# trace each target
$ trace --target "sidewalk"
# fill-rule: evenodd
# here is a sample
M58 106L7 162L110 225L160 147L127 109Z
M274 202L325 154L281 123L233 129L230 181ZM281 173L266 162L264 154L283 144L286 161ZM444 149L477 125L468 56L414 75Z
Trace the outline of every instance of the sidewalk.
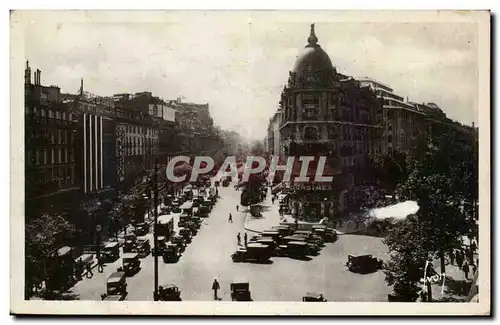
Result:
M240 213L246 213L246 219L244 225L244 230L251 232L259 233L274 226L278 226L282 222L291 223L295 223L295 218L291 215L279 216L279 204L277 199L272 205L271 195L268 195L264 201L258 205L262 207L262 218L256 218L251 216L248 208ZM327 226L335 229L338 235L360 233L366 230L367 226L364 222L360 222L357 227L355 221L343 221L340 227L334 227L333 222L328 222ZM319 222L315 223L298 220L298 224L309 225L318 224Z

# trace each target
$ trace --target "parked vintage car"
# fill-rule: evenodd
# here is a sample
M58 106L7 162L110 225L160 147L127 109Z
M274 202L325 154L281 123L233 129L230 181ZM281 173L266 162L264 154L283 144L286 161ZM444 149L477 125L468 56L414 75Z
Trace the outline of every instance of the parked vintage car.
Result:
M283 226L273 226L271 230L278 231L281 237L285 237L291 235L292 235L293 232L290 226L286 226L282 225Z
M125 272L118 271L111 274L108 278L106 284L106 293L101 294L101 299L104 301L120 301L124 299L127 294L127 289L126 276Z
M232 301L252 301L251 297L251 293L249 287L249 282L246 280L236 280L230 284L231 296Z
M137 246L136 245L136 241L126 240L125 241L123 245L123 252L126 253L130 253L135 251Z
M187 243L191 243L192 239L192 233L190 229L186 228L179 228L178 232L179 234L179 235L183 236Z
M165 249L163 251L163 256L162 256L164 263L174 263L178 262L180 257L180 253L177 245L171 244L167 244Z
M189 215L182 213L179 217L178 227L185 227L187 222L189 221L190 217Z
M104 246L103 256L105 262L110 263L116 261L119 257L120 252L119 247L119 243L117 242L110 242Z
M375 272L383 267L383 261L370 255L365 255L357 256L349 255L346 264L347 268L352 272L357 273L370 273Z
M186 247L186 243L185 238L179 235L176 235L172 237L172 243L177 245L179 249L180 252L184 252Z
M269 237L260 237L262 238L257 238L255 241L256 243L266 245L268 246L270 250L274 252L274 251L277 247L277 243L276 242L273 238Z
M249 243L246 248L240 248L235 252L231 256L233 262L240 262L253 261L264 262L269 260L272 255L272 251L270 250L269 246L263 244L255 243Z
M166 285L159 286L158 291L159 301L182 301L181 297L181 293L177 286L176 286L172 284L164 284Z
M337 232L332 228L326 228L325 233L326 231L325 238L325 242L334 242L337 240L338 236Z
M303 258L311 254L311 252L310 248L306 242L302 241L291 241L284 245L279 245L276 250L276 255L279 256L299 258Z
M142 222L143 223L138 223L135 228L135 234L138 236L143 236L149 233L149 224Z
M151 247L150 240L144 237L140 237L137 239L136 246L136 251L141 259L145 257L148 256L151 251Z
M166 237L162 236L158 236L160 237L157 237L157 243L158 247L156 251L154 246L152 249L152 255L155 256L162 256L163 254L163 250L165 249L166 245Z
M191 232L192 236L193 236L197 235L199 226L195 221L191 220L190 220L185 224L185 228L188 228Z
M270 238L274 240L275 241L279 241L281 237L280 232L277 230L264 230L261 234L262 237Z
M327 302L327 301L321 293L317 293L309 292L303 297L302 301L305 302Z
M139 259L139 255L136 253L125 253L122 258L123 268L123 270L127 276L133 275L133 274L137 273L140 269L141 262Z
M203 218L204 218L208 217L210 212L210 208L205 205L201 205L198 210L198 215Z

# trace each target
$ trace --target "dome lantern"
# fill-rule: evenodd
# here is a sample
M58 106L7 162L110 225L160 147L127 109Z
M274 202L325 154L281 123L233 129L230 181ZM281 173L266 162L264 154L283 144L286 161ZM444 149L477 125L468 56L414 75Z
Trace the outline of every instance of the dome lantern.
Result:
M308 38L308 43L310 44L305 47L311 47L320 46L317 44L318 40L318 39L315 34L315 30L314 28L315 24L311 24L310 31L310 35Z

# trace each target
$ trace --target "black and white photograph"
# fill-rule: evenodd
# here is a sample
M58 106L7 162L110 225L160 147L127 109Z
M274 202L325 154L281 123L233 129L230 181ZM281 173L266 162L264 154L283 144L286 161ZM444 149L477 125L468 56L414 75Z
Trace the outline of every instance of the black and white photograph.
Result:
M41 11L17 10L11 12L11 311L16 314L301 315L490 315L490 13L486 11L400 11L70 11Z

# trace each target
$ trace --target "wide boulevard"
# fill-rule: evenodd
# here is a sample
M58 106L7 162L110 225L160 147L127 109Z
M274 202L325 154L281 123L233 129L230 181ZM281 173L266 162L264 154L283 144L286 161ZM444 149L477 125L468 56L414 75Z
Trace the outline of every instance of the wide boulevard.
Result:
M182 300L206 301L214 299L211 288L214 278L219 281L221 288L219 295L224 301L230 301L230 283L237 280L245 279L249 281L252 299L256 301L300 301L307 292L320 292L330 301L386 301L390 289L385 283L382 271L371 274L362 275L349 272L345 266L349 254L355 255L370 254L383 259L387 259L387 249L379 238L356 235L343 235L334 243L327 243L318 256L306 261L280 257L273 257L270 264L244 263L234 263L230 256L237 248L236 236L240 231L242 238L245 231L251 236L251 232L245 230L245 212L236 212L236 207L239 203L240 192L231 187L219 187L219 198L209 217L204 219L200 230L177 263L164 263L159 257L159 284L174 284L180 288ZM128 294L126 300L139 301L153 301L154 260L151 254L141 260L141 270L132 277L127 278ZM100 295L106 291L106 278L122 264L119 258L116 262L106 265L103 274L94 269L94 276L79 282L72 290L81 300L100 300ZM228 222L229 213L233 214L233 223ZM174 215L176 228L179 215ZM148 237L153 241L151 232Z

